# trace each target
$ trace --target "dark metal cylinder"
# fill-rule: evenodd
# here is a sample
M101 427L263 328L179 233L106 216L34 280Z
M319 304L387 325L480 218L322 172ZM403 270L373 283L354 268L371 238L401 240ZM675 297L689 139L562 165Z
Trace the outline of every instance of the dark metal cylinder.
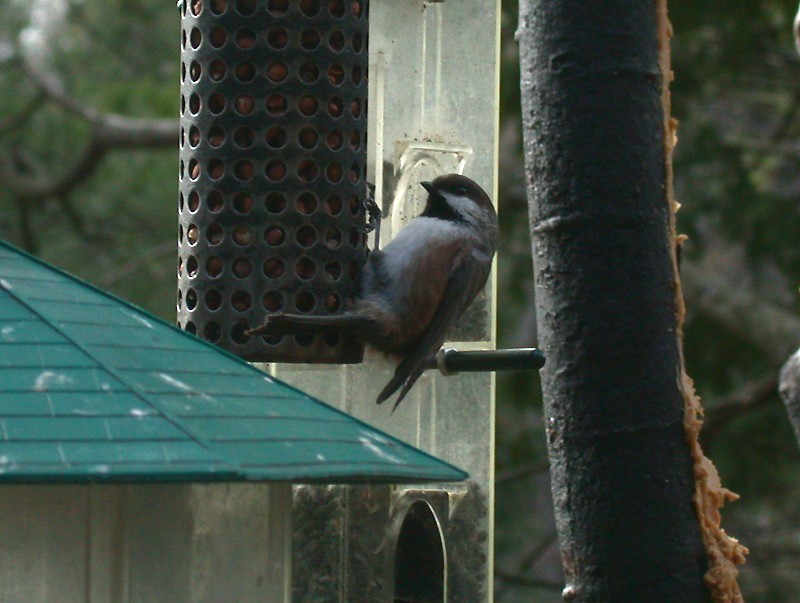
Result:
M355 291L366 251L364 199L366 194L367 0L185 0L181 6L182 33L178 294L178 321L181 327L252 361L359 363L364 347L346 337L334 334L308 336L248 337L244 331L261 323L268 312L339 314Z

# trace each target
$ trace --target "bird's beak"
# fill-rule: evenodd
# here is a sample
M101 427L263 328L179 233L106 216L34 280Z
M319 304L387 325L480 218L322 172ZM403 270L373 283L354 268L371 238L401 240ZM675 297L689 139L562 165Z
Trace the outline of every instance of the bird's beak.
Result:
M419 184L430 194L434 194L436 193L436 189L433 184L433 183L428 181L424 181Z

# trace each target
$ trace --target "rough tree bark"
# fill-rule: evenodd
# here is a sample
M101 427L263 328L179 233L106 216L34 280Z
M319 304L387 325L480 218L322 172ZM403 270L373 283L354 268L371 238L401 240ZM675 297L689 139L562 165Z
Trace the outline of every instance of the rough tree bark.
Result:
M668 179L658 32L658 2L558 0L520 0L520 40L526 171L532 235L539 338L549 360L542 373L553 494L566 579L565 601L649 601L690 603L710 599L703 578L708 564L692 499L696 491L692 455L684 429L684 396L677 329L679 320L667 184Z

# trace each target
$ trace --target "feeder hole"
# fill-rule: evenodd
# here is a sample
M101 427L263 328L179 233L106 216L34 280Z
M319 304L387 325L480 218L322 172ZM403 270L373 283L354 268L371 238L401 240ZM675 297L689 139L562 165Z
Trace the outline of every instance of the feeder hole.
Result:
M335 249L339 247L341 243L342 237L341 231L337 228L333 226L327 228L324 232L324 240L327 247L331 249Z
M217 310L221 307L222 303L222 297L219 291L215 289L211 289L206 292L204 301L206 306L208 310L213 311Z
M237 31L235 37L235 43L240 49L247 50L252 49L256 44L257 37L255 32L251 29L242 29Z
M220 60L215 60L210 64L209 68L209 72L210 78L214 81L219 81L224 78L226 71L226 67L224 62Z
M197 226L193 224L190 224L186 232L186 237L189 245L195 245L199 238L199 230Z
M273 94L266 99L266 108L268 113L274 116L281 115L286 112L288 106L287 99L283 95L277 94Z
M188 289L185 298L186 306L189 310L193 310L197 304L197 296L196 292L192 289Z
M284 274L285 270L285 265L283 261L277 258L270 258L265 261L263 269L264 274L269 278L274 279L278 278Z
M252 231L249 226L244 224L240 224L233 228L233 239L236 244L241 246L245 246L250 244L253 240L253 235Z
M287 31L282 28L271 28L267 34L267 44L273 49L278 50L282 49L287 45L289 37ZM274 11L269 7L270 12ZM273 2L270 2L270 6L272 6Z
M310 291L300 291L295 297L295 306L298 311L304 313L309 313L314 309L315 301L315 296Z
M227 34L224 28L217 26L215 26L210 29L209 39L212 47L217 48L221 48L225 43L227 39Z
M288 67L283 63L277 62L273 62L268 65L267 70L267 77L272 81L277 83L285 80L288 74Z
M328 102L328 111L331 116L335 118L339 117L343 114L344 110L344 105L342 99L338 97L332 97Z
M221 338L221 329L219 324L215 322L211 321L205 324L203 335L205 339L213 343L217 343Z
M314 17L319 13L320 9L320 4L319 0L300 0L300 11L307 17Z
M335 52L340 52L344 49L345 45L345 37L342 31L337 30L332 32L329 36L328 41L329 47Z
M193 256L189 256L186 263L187 274L189 278L193 278L197 276L198 268L198 263L197 259Z
M267 245L280 245L283 241L286 236L286 234L280 226L270 226L264 234L264 239L267 243Z
M324 305L326 310L331 313L336 313L341 307L341 299L337 294L333 293L326 294Z
M289 0L269 0L267 8L270 13L275 16L281 16L285 14L288 10Z
M397 539L394 564L394 603L444 603L445 557L442 535L436 518L430 506L425 501L417 501L411 505L404 519Z
M296 204L298 211L304 214L309 214L313 213L316 209L318 204L315 196L311 193L302 193L297 199Z
M199 129L195 126L191 126L189 132L189 143L192 148L197 147L200 141L200 133Z
M280 293L272 291L265 294L263 298L262 303L265 309L270 312L277 312L283 308L284 302L282 295Z
M303 148L310 149L316 146L318 140L318 136L316 131L312 128L303 128L298 134L298 142Z
M220 258L216 257L211 257L206 263L206 272L209 277L214 278L219 277L222 272L223 268L223 262Z
M251 195L243 192L239 192L234 195L233 200L233 206L235 211L242 214L248 214L252 209L254 205L254 201Z
M213 213L217 213L223 209L224 203L224 198L221 192L216 190L212 190L209 194L207 198L207 206L209 211Z
M329 182L334 183L338 183L342 178L342 168L340 164L334 162L328 165L326 169L326 176Z
M272 148L281 148L287 143L287 135L285 130L277 126L273 126L268 129L265 135L265 143Z
M251 298L248 292L242 291L235 291L231 298L231 303L234 309L239 312L243 312L249 310L251 306Z
M319 69L315 63L307 62L300 66L300 68L298 73L301 80L305 83L309 84L313 83L318 79L319 75Z
M226 101L225 96L218 92L215 92L210 95L208 102L208 107L212 114L219 114L223 112L225 108Z
M302 31L300 37L301 46L306 50L312 50L316 48L320 42L320 35L316 30L312 29L307 29Z
M336 87L344 81L344 68L338 63L332 63L330 67L328 67L328 81Z
M344 0L331 0L329 4L329 9L332 16L336 18L340 18L344 16L345 12Z
M243 258L237 258L232 265L232 271L235 277L242 279L246 279L252 274L253 270L253 266L251 261L247 259Z
M277 193L270 193L266 198L265 203L267 211L271 213L280 213L285 209L286 205L286 200L281 194Z
M326 142L329 149L336 151L342 147L343 143L343 136L341 132L337 130L333 130L328 133L326 138Z
M235 75L237 79L241 82L246 83L251 81L255 78L256 70L255 65L251 62L247 61L238 63L235 68Z
M217 126L213 126L209 131L209 142L212 147L218 147L222 145L224 141L225 137L225 131L221 127Z
M208 240L211 245L215 245L219 244L223 240L224 232L222 226L219 224L211 224L207 230L207 234Z
M342 202L341 198L336 195L330 195L326 200L325 204L325 208L327 213L333 216L337 216L341 212L342 208Z
M249 115L255 109L255 98L251 95L244 94L236 97L234 104L235 109L238 114L244 116Z
M239 345L245 345L249 340L249 336L245 334L249 327L246 323L237 323L231 330L231 340L235 343Z
M282 161L274 160L267 163L265 170L266 177L273 182L277 182L283 179L286 174L286 166Z
M317 234L314 228L308 225L300 227L297 231L296 236L297 243L303 247L307 248L313 246L316 241Z
M319 105L318 101L314 96L306 95L301 97L298 101L298 110L305 116L309 117L313 115L317 112Z
M311 160L304 160L298 165L297 174L300 179L305 182L311 182L317 177L319 169L315 162Z
M331 261L326 264L324 268L325 274L329 280L333 281L337 281L340 277L342 272L342 268L340 263L335 261Z
M295 265L295 273L300 279L307 280L312 279L316 272L316 265L311 259L304 257L297 261Z
M238 13L244 16L248 16L254 13L256 9L256 0L236 0L236 9Z
M227 0L211 0L210 4L211 12L216 15L220 15L224 13L227 9Z
M199 207L200 198L198 193L196 191L192 191L189 195L188 200L188 210L192 213L196 212Z

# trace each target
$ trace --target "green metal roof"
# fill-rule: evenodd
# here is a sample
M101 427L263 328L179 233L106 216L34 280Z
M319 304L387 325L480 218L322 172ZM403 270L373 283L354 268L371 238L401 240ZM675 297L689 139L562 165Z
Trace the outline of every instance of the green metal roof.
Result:
M465 479L466 473L377 430L269 376L236 357L0 241L0 482L283 480L330 483L449 481Z

